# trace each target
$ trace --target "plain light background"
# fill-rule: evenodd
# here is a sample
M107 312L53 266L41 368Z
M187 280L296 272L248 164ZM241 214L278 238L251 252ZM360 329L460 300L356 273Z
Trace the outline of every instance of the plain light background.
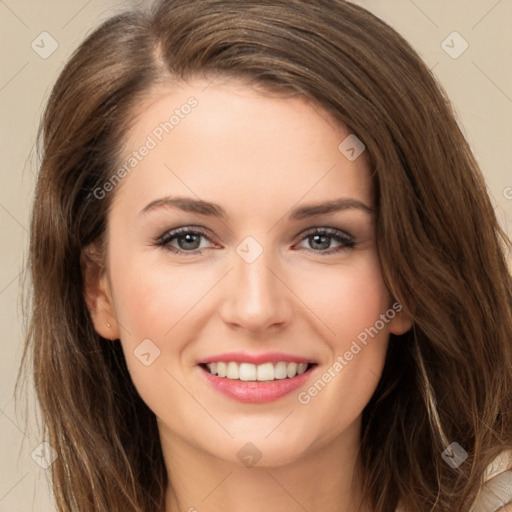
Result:
M0 324L1 328L0 379L0 512L54 511L46 482L49 471L36 463L42 440L36 426L33 395L29 395L29 423L25 424L23 403L15 410L13 392L23 344L23 321L20 305L21 272L27 247L31 199L37 167L33 146L41 113L52 86L68 57L88 33L117 10L136 3L132 1L67 0L54 1L36 0L28 1L0 0L0 48L1 54L0 81ZM512 38L512 2L506 0L356 0L395 28L412 44L440 80L456 108L461 125L486 177L488 189L503 227L511 234L512 206ZM47 31L59 46L53 53L43 59L32 47L43 38Z

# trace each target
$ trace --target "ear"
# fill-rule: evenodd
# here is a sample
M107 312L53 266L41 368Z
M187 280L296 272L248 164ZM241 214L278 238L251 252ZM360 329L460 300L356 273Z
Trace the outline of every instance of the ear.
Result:
M81 261L83 276L85 301L91 317L95 329L98 334L104 338L113 340L120 338L119 326L117 322L106 268L99 250L96 245L89 245L83 251L81 257Z
M413 325L413 321L410 315L404 311L402 305L396 301L395 301L390 309L396 313L391 319L389 323L389 332L396 335L401 335L405 333L411 329Z

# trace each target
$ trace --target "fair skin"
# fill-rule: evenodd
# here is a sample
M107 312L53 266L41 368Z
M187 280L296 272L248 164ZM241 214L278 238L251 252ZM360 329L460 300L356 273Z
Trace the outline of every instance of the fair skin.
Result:
M357 462L362 410L371 398L383 369L390 330L401 334L410 328L410 321L399 313L307 404L299 403L298 392L306 390L346 351L361 332L372 326L394 304L383 281L375 239L375 214L360 205L373 208L372 183L365 154L350 162L337 148L349 133L319 108L298 97L270 97L232 79L214 85L199 79L157 93L142 111L125 144L126 156L144 144L149 134L191 95L199 102L117 186L107 225L106 272L97 276L88 269L87 302L98 334L121 344L131 376L140 396L157 416L162 447L170 482L167 494L167 511L232 512L287 511L355 512L362 498ZM273 351L299 355L317 363L303 387L268 403L244 403L221 393L210 385L197 361L210 355L238 351L256 354ZM142 213L149 203L168 196L183 196L215 203L226 211L225 218L180 210L174 206L156 206ZM352 199L352 208L297 219L287 218L294 208L341 198ZM196 245L182 237L167 239L168 246L190 253L176 254L155 242L162 236L178 227L204 228L208 236L195 235ZM160 349L160 355L147 367L133 353L145 338ZM249 264L236 249L250 235L262 250L261 255ZM253 467L247 467L236 454L250 441L262 455ZM319 239L303 233L312 228L334 228L343 238L342 243L329 234ZM354 244L346 244L347 233ZM358 510L370 512L366 504Z

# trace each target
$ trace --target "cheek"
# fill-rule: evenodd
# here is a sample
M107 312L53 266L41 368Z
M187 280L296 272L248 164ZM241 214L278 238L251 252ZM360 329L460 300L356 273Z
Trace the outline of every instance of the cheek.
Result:
M179 365L190 341L197 333L197 317L202 315L202 299L218 278L215 270L203 271L199 277L198 270L192 265L186 265L182 268L166 264L165 257L157 263L143 253L131 256L124 256L116 259L116 250L112 247L112 261L118 261L115 266L111 265L111 280L113 285L115 310L121 329L121 342L127 365L132 379L139 393L154 412L173 404L177 406L183 398L181 388L173 378L181 379ZM161 393L162 389L173 390L168 393Z
M306 305L321 321L325 328L325 333L333 342L337 349L342 349L366 329L374 325L381 315L385 313L390 306L390 297L382 276L379 260L376 254L368 252L352 260L354 263L345 265L327 266L315 269L307 279L297 280L296 289Z
M126 260L123 265L118 265L111 273L115 291L114 302L119 321L123 324L129 334L126 339L133 337L153 337L157 340L162 340L173 327L187 312L203 293L201 281L185 270L177 268L169 269L159 264L155 265L147 262L143 256L139 258L134 258L130 261Z
M182 408L187 399L174 378L173 362L179 360L184 343L180 345L180 338L173 335L175 331L179 331L187 317L180 321L186 313L193 298L197 299L197 292L193 293L194 286L184 286L184 279L180 272L166 272L161 267L144 264L143 258L126 259L110 271L115 292L114 299L116 314L121 327L121 343L127 365L132 381L143 400L157 415L170 408L177 407ZM169 334L175 324L179 324L177 328ZM167 341L172 336L172 344Z
M388 323L381 320L391 306L391 298L383 279L378 258L375 253L366 253L354 265L343 267L329 267L316 275L316 279L310 279L301 289L301 296L308 297L307 306L321 319L323 336L330 348L331 360L324 365L325 376L310 396L323 396L314 400L313 408L320 407L322 403L344 403L346 418L355 418L369 400L374 391L380 377L385 361L389 336ZM334 414L331 418L334 425L339 418Z
M384 366L388 344L388 326L381 319L391 305L390 296L383 280L378 259L374 254L360 260L353 268L326 272L301 292L310 298L308 304L329 328L325 340L329 343L332 359L323 366L316 379L300 392L297 399L309 416L323 419L311 439L312 447L330 441L359 417L375 391Z

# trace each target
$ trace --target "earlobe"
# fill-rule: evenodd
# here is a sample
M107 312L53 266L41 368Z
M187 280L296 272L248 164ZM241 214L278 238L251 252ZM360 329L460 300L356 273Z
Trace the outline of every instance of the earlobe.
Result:
M412 328L413 322L411 317L406 313L402 310L395 315L390 321L389 326L389 333L396 335L401 335L407 332Z
M120 335L111 294L110 287L106 270L96 247L91 245L85 248L82 253L81 263L83 276L84 290L84 298L92 320L96 332L101 336L107 339L119 339Z

